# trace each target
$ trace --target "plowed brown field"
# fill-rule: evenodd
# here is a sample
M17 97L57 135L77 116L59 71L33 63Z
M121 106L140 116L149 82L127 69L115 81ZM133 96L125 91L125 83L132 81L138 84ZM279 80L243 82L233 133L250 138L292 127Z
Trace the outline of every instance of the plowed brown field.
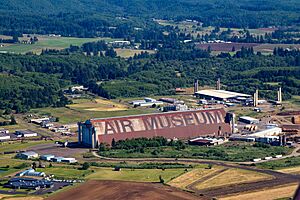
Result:
M139 183L135 182L115 181L89 181L79 186L57 194L46 199L49 200L107 200L111 199L118 200L124 199L131 200L185 200L204 200L204 198L200 198L199 196L195 196L187 192L184 192L174 188L160 184L154 183Z

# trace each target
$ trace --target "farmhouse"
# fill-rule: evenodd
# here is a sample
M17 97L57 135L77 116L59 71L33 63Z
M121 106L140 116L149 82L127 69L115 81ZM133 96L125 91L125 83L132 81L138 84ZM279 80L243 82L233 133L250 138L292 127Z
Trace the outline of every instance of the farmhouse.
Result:
M209 135L214 136L231 132L229 121L225 123L225 116L226 114L224 109L208 109L206 110L180 111L156 114L151 114L109 118L93 119L78 123L78 140L79 144L95 148L102 142L109 144L111 144L112 140L123 140L129 138L135 138L144 137L151 138L157 136L161 136L170 139L177 138L182 139L186 139Z

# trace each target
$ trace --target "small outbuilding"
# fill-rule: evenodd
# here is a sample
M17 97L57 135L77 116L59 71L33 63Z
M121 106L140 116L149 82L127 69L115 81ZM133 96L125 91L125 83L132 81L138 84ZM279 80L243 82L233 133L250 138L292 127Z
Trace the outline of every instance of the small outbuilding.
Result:
M52 161L50 160L56 156L49 154L48 155L44 155L40 156L40 159L43 160L48 161Z
M27 159L34 159L39 157L38 153L31 151L27 152L25 152L17 154L17 158L29 160Z
M258 124L259 122L259 120L251 117L245 116L241 116L240 118L239 116L239 121L247 124Z

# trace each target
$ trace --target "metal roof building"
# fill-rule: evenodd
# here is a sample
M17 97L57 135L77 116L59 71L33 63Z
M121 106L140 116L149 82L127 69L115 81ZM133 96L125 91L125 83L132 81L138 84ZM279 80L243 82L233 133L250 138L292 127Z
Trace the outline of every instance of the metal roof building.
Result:
M16 177L18 178L13 178L9 180L7 184L5 184L5 187L20 189L33 189L46 188L50 188L54 186L54 184L52 181L44 180L40 180L32 178L24 178Z
M45 173L43 172L36 172L34 169L30 168L32 169L28 169L24 171L17 173L16 176L29 176L44 177L45 175Z
M31 151L27 151L29 152L25 152L17 154L17 157L21 159L31 159L38 158L39 155L35 152Z
M203 110L198 110L182 111L153 114L149 114L130 116L93 119L78 123L78 142L82 145L94 148L98 146L101 142L111 144L113 138L115 141L143 137L150 138L160 136L170 139L178 138L179 139L188 139L203 136L216 136L231 132L231 127L229 122L225 122L226 113L224 109L207 109Z
M239 121L244 123L251 124L258 124L259 122L259 120L251 117L245 116L241 116L240 118L239 116Z
M204 99L208 99L211 100L211 99L215 100L226 101L230 99L248 98L252 97L251 96L251 95L240 93L223 90L216 90L209 89L205 90L201 90L195 93L196 96Z
M40 156L41 161L42 160L49 161L56 156L54 155L48 154L50 155L44 155Z

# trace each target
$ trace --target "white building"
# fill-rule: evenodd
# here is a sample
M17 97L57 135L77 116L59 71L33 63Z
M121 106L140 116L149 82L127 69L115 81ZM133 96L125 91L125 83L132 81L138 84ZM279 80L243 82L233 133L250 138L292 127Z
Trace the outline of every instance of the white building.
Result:
M44 155L40 156L40 159L43 160L48 161L52 161L50 160L56 156L50 154L48 155Z
M34 132L27 130L17 130L15 133L16 136L17 134L17 137L34 137L38 136L38 134Z
M259 122L259 120L251 117L245 116L241 116L240 118L239 116L239 121L244 123L251 124L258 124Z
M277 136L281 134L282 133L282 129L278 127L273 127L275 128L271 128L267 129L251 134L251 136L260 137L273 136Z
M0 132L0 141L6 140L10 140L11 138L11 136L6 134L1 134Z
M17 157L21 159L28 159L26 160L30 159L34 159L39 157L39 156L36 152L30 151L29 152L25 152L17 154Z
M60 161L62 162L69 163L75 163L78 161L74 158L64 158Z
M200 99L214 100L223 101L227 101L233 99L237 100L237 99L242 97L245 98L250 98L251 96L251 95L240 93L223 90L216 90L209 89L205 90L201 90L195 93L196 96L202 98Z

